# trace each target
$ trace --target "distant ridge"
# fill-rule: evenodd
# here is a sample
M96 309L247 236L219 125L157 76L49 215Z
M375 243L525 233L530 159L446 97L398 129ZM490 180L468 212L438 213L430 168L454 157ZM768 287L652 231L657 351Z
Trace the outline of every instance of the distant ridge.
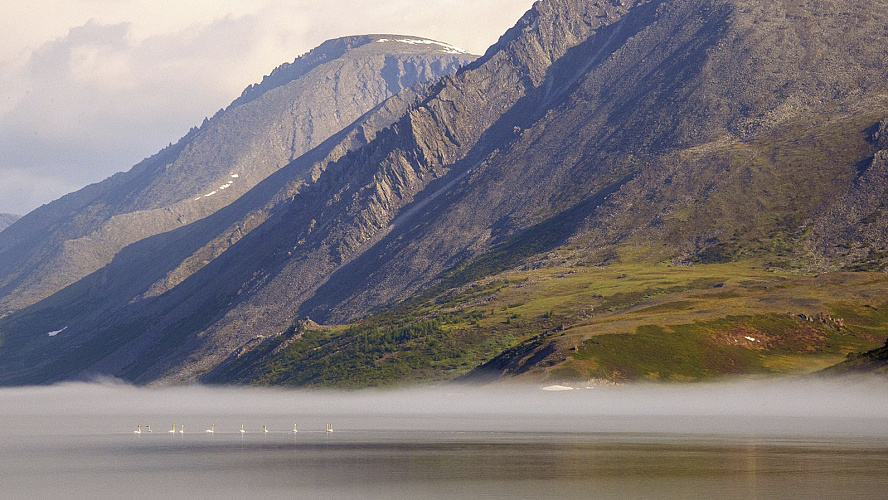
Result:
M4 230L4 229L12 224L16 221L22 217L20 215L4 213L0 213L0 231Z

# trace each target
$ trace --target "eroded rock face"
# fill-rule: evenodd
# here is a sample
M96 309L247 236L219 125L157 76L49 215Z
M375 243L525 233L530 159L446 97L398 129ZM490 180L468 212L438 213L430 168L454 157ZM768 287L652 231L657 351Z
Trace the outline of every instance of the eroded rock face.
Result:
M871 142L881 149L888 149L888 118L885 118L871 127L872 131L869 138Z
M872 144L880 149L862 163L860 173L844 194L831 202L814 219L812 241L817 252L824 254L832 261L834 266L860 270L888 270L888 118L873 124L868 138Z

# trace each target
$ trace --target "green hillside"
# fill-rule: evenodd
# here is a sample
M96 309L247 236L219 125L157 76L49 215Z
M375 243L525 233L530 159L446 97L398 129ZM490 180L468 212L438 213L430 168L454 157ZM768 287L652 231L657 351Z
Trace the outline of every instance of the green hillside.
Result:
M465 375L487 379L507 374L536 381L637 380L703 380L734 374L806 374L842 361L850 353L868 350L882 344L888 336L888 305L881 293L888 284L888 274L865 272L809 276L771 271L750 260L736 263L670 267L633 265L551 267L533 270L509 271L444 292L427 294L347 325L333 327L297 326L237 360L230 360L205 379L253 384L364 387L409 382L450 380Z

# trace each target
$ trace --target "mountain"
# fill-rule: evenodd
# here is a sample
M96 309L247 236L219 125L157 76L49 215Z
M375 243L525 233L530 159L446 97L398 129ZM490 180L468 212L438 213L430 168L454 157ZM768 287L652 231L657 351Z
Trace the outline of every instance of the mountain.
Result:
M285 166L213 216L126 247L106 266L48 298L1 320L0 380L6 383L43 382L107 373L140 383L200 380L212 382L372 385L399 380L441 380L471 373L476 377L659 378L686 380L731 373L766 373L833 361L847 351L871 348L887 328L882 314L863 305L882 300L888 243L885 234L884 122L888 115L888 71L883 58L887 2L722 0L616 1L542 0L477 61L415 93L400 113L368 136L351 127ZM355 139L347 153L336 143Z
M124 247L143 238L178 228L210 215L240 197L261 180L323 142L390 97L413 84L436 80L475 58L449 45L415 37L384 35L346 37L328 41L289 64L282 65L256 85L249 86L238 99L174 144L124 172L57 200L26 215L22 224L0 235L0 314L23 307L46 297L107 264Z
M12 224L22 216L12 214L0 213L0 232Z

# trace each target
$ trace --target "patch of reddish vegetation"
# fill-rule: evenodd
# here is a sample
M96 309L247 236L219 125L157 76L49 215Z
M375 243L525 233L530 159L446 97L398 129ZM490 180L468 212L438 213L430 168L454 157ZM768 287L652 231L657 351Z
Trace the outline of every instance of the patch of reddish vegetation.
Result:
M712 338L716 344L722 345L743 347L756 350L763 350L772 348L773 342L772 335L755 328L743 326L738 326L717 334Z
M714 336L713 340L720 345L736 346L756 350L768 350L779 349L793 352L814 353L824 348L828 338L823 332L806 322L798 321L798 326L772 331L764 331L758 328L744 325L731 328Z

